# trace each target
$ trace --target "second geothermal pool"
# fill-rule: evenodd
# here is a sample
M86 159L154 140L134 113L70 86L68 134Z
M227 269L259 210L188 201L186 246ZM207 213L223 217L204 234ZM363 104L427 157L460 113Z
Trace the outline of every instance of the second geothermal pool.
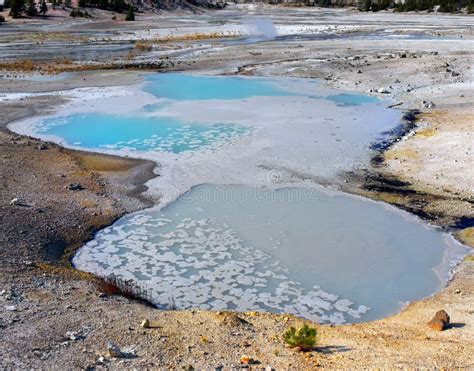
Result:
M258 310L292 313L321 322L341 323L371 320L394 313L409 301L422 298L440 289L447 274L449 256L460 252L460 248L450 236L422 224L412 216L380 203L314 188L287 188L272 190L241 186L200 185L196 187L162 210L149 210L124 217L114 225L102 231L75 256L73 263L77 268L104 276L114 275L137 283L140 287L148 289L155 304L165 308L171 303L179 309L196 307L215 310Z

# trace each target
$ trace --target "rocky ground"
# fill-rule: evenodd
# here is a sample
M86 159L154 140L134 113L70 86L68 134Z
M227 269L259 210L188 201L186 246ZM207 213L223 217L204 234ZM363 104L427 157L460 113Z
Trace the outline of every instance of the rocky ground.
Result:
M45 96L0 102L0 174L2 194L0 209L0 363L3 368L75 369L80 368L190 368L249 367L240 363L244 354L254 360L252 368L363 368L387 367L474 368L474 262L470 256L458 267L455 277L441 293L411 305L399 314L376 322L345 326L318 326L318 346L313 351L302 353L286 347L281 334L291 325L299 325L304 321L290 316L266 314L193 311L161 311L119 296L104 295L94 278L71 269L69 259L72 253L97 230L125 213L148 205L149 201L141 195L146 180L153 176L153 163L68 150L11 133L4 127L7 123L52 109L62 102L58 96ZM431 15L401 15L381 13L371 17L350 12L311 10L302 21L301 10L290 11L271 8L272 17L282 29L298 21L329 27L350 23L366 32L384 27L394 34L423 30L440 35L438 40L409 40L402 38L379 40L352 39L354 29L335 39L305 38L229 45L221 41L175 40L132 55L132 60L152 60L169 57L166 68L207 72L299 76L324 78L328 85L390 97L402 109L420 109L422 113L409 133L381 153L372 167L355 174L344 174L347 180L341 187L349 191L384 200L414 212L443 227L459 226L458 234L469 246L474 246L472 229L474 180L471 166L473 161L472 140L474 121L472 107L472 18ZM48 82L10 78L1 80L0 93L66 90L74 87L125 84L137 81L138 74L112 71L91 71ZM131 26L119 25L110 21L79 22L72 26L63 22L52 23L54 31L76 27L86 31L99 27L114 34L120 28L128 35L145 26L188 28L191 34L204 31L194 27L189 19L178 24L172 15L150 17ZM425 325L437 310L446 309L453 325L439 333ZM114 358L107 353L108 340L121 346L122 357ZM127 57L127 50L118 52L117 63ZM217 15L206 15L215 23L225 21ZM142 319L150 320L150 329L140 327ZM44 43L48 43L48 34L39 21L37 26L45 32ZM117 55L106 48L103 58ZM3 71L11 77L25 72ZM1 35L13 43L10 32ZM184 49L191 52L173 54Z

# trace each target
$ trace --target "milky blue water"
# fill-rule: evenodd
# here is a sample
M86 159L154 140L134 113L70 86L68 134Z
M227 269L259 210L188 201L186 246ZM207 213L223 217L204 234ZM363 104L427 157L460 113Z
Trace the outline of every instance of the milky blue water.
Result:
M346 106L357 106L368 103L373 103L378 101L378 99L374 97L358 94L341 93L341 94L330 95L325 98L329 100L341 105Z
M227 101L244 102L249 99L261 97L307 97L314 100L315 104L321 104L321 101L335 102L339 106L358 106L378 102L377 98L356 94L346 93L322 95L311 95L306 84L306 92L283 80L259 78L253 79L238 77L219 77L199 76L172 73L147 75L143 90L155 96L160 101L144 105L140 110L128 115L114 115L113 113L95 112L50 117L43 120L37 125L37 134L60 138L66 144L91 149L123 150L144 152L153 151L163 151L177 154L185 152L211 148L234 141L240 137L251 132L250 126L236 124L231 118L226 121L208 123L206 118L202 122L191 119L158 116L160 112L177 102L196 101ZM312 89L317 93L320 89L315 82Z
M184 74L170 74L159 74L148 77L145 90L153 94L157 97L180 100L209 100L213 99L226 100L232 100L243 99L258 96L281 96L298 95L298 93L289 91L284 89L273 81L269 79L251 79L239 77L222 77L196 76Z
M143 211L123 218L113 226L102 231L75 256L73 263L80 269L106 276L114 274L152 290L154 303L164 307L173 302L180 308L256 310L291 313L322 322L339 323L365 321L383 317L399 310L406 302L422 298L441 288L442 281L433 268L440 264L449 245L447 236L381 204L339 194L331 195L315 189L295 188L272 190L235 186L200 185L196 187L162 210Z
M91 149L97 148L102 149L144 151L160 151L178 153L200 149L210 148L217 143L229 141L238 136L247 133L249 129L240 125L224 124L201 125L196 123L188 124L169 117L149 117L141 115L129 116L117 116L110 114L78 114L65 117L45 119L39 132L47 135L51 135L65 139L69 144Z

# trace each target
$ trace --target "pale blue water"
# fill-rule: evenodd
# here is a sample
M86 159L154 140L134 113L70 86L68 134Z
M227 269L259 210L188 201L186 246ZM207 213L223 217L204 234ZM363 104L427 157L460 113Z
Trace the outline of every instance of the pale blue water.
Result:
M172 118L163 117L129 116L119 116L103 114L78 114L60 118L54 117L43 121L41 133L58 137L65 139L68 144L91 149L106 149L119 150L128 149L138 151L161 151L178 153L211 147L217 143L225 142L248 132L248 128L239 125L225 124L202 125L194 123L187 124Z
M275 191L238 186L201 185L196 187L162 210L150 210L124 217L113 226L102 231L76 255L73 261L77 268L103 275L115 274L152 290L155 303L164 307L173 300L179 308L258 310L292 313L319 321L336 323L365 321L383 317L399 310L405 302L429 296L441 287L442 281L433 269L442 262L448 243L447 236L381 204L339 194L332 196L315 189L289 188Z
M46 118L37 125L37 133L60 138L67 144L90 149L128 150L145 152L150 151L162 151L176 153L205 149L231 142L240 137L251 132L250 127L236 124L231 121L214 124L180 120L172 117L162 117L152 116L178 101L217 100L221 101L232 100L238 101L258 97L289 97L308 96L307 92L299 91L290 82L295 80L231 77L210 77L171 73L169 74L155 74L146 77L144 90L160 98L166 99L153 104L148 104L132 115L117 116L112 113L99 113L75 114L67 116ZM377 98L356 94L343 93L330 95L308 95L318 105L323 100L331 101L342 106L358 106L378 102ZM314 82L314 91L318 92L318 86Z
M269 79L251 79L239 77L220 77L198 76L183 74L167 73L165 74L158 74L148 77L145 87L146 91L160 98L165 98L179 100L208 100L212 99L227 100L242 99L259 96L282 96L299 95L284 89Z
M364 95L358 94L340 93L342 94L330 95L324 98L332 101L344 106L356 106L368 103L378 102L379 100L375 97Z

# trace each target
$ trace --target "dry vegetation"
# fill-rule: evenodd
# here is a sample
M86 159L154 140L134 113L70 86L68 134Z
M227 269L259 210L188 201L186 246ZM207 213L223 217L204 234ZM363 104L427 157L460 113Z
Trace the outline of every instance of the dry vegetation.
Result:
M51 62L35 61L28 59L18 59L20 60L8 61L0 61L0 71L7 73L36 73L50 75L65 72L73 72L94 70L103 69L111 69L116 68L116 65L112 63L81 64L76 63L68 59L59 59Z
M152 50L153 46L145 41L138 41L135 43L135 47L138 51L145 52L149 52Z
M237 32L227 32L201 33L196 33L181 35L170 35L157 38L145 41L148 43L161 43L183 41L192 41L212 39L232 38L242 36Z

